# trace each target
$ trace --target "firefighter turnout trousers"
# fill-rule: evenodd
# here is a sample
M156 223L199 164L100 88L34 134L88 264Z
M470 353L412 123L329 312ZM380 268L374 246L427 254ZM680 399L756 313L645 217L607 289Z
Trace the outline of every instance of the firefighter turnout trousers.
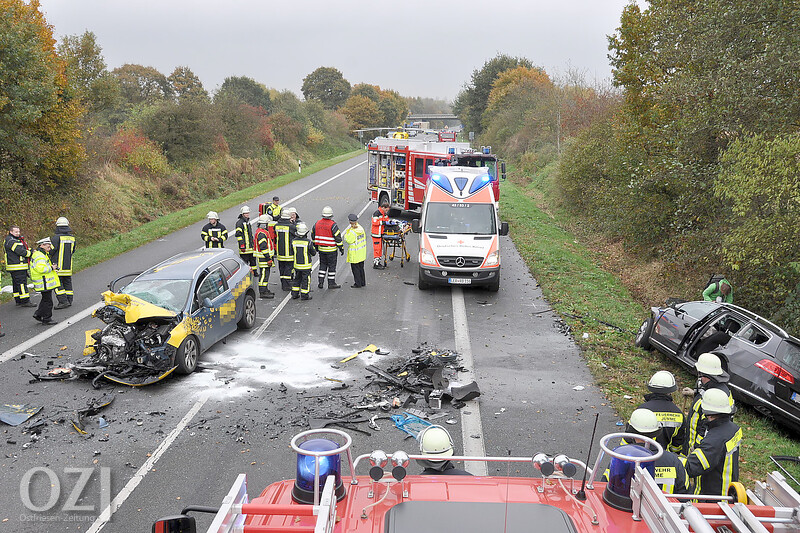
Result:
M55 289L55 293L59 304L63 307L71 305L73 301L74 294L72 284L73 257L75 249L75 239L69 227L56 227L56 233L51 239L53 248L50 254L51 261L56 268L60 283L60 287Z
M310 290L312 263L311 257L316 253L314 246L307 239L301 238L296 238L292 243L294 254L294 275L292 285L292 297L297 298L299 297L305 300L311 299Z
M291 225L289 221L285 219L281 219L274 227L276 237L275 250L282 290L287 291L291 290L292 284L292 273L294 258L292 246Z
M270 273L270 268L273 263L273 255L272 242L268 230L260 227L256 230L254 238L255 240L255 254L259 275L258 279L259 293L260 297L265 298L272 298L273 294L268 288L268 281Z

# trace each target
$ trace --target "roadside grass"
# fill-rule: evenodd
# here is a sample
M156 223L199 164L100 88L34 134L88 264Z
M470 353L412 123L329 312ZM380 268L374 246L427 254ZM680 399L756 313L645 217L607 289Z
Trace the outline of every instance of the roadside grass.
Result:
M212 200L178 211L173 212L146 223L127 232L121 233L110 239L87 246L80 246L80 235L78 243L80 247L74 261L74 272L80 271L176 231L203 219L209 210L221 211L243 203L258 196L363 153L363 150L355 150L330 159L317 162L303 167L302 172L291 172L256 184L223 197ZM11 294L1 294L0 302L11 300ZM10 280L4 275L4 282ZM200 243L198 234L198 248Z
M563 228L570 227L570 217L556 208L549 187L540 180L526 187L507 181L503 183L501 217L510 224L510 235L532 274L541 285L545 298L571 329L574 339L579 345L597 384L603 389L611 405L622 421L643 401L648 379L656 370L667 369L674 373L681 387L694 385L695 377L657 352L647 352L633 346L633 339L638 327L647 316L648 309L638 303L619 279L599 266L602 262L598 254L580 242L580 238ZM751 488L755 480L763 480L768 472L776 469L769 456L774 455L800 456L800 443L781 428L749 408L740 408L734 420L743 428L744 438L740 455L740 480ZM679 407L688 407L679 392L674 398ZM791 465L788 469L797 478L800 469Z

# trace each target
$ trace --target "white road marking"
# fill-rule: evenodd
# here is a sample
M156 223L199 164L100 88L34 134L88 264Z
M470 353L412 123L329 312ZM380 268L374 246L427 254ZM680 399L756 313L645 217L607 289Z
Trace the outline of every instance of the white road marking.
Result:
M181 420L178 424L167 436L152 453L148 459L137 471L123 488L111 502L102 512L87 531L87 533L97 533L109 522L112 516L132 493L160 458L167 450L176 439L180 433L189 423L200 410L209 398L209 394L207 392L199 399Z
M315 186L292 198L283 203L286 206L308 194L323 186L347 173L356 168L366 163L366 158L365 160L328 179Z
M103 302L98 303L62 321L58 324L54 326L44 326L46 329L37 335L26 341L4 352L0 356L0 363L6 362L17 355L42 342L70 326L91 315L93 311L103 306Z
M468 383L475 380L474 365L471 348L463 291L461 287L451 287L455 341L456 351L461 355L462 367L466 370L460 373L459 378ZM465 456L486 456L480 409L480 403L476 400L467 401L465 407L461 409L463 452ZM477 476L487 476L488 472L486 462L465 462L465 470ZM477 435L478 439L471 436Z

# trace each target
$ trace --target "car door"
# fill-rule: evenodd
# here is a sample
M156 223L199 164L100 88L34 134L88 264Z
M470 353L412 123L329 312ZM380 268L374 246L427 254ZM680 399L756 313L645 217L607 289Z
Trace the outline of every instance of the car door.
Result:
M201 347L204 351L231 332L227 330L226 325L221 319L221 315L229 305L225 306L231 299L224 271L218 264L200 278L195 294L192 316L192 329L200 339ZM206 306L207 300L211 303L210 307Z
M715 306L709 306L707 302L686 302L665 309L657 319L652 330L651 338L671 353L677 354L690 329L697 326L714 310Z

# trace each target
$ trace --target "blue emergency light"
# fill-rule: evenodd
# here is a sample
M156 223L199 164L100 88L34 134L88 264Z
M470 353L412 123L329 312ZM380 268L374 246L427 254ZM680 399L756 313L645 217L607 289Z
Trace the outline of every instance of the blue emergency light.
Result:
M450 182L447 178L440 174L432 174L431 179L434 183L442 189L450 194L453 194L453 190L452 186Z
M454 147L450 147L449 149L448 147L448 154L455 154L455 149Z
M612 457L609 468L609 480L603 495L603 501L612 507L623 511L632 512L632 501L630 497L631 482L635 473L635 462ZM654 452L641 446L633 444L625 444L614 449L614 452L630 457L651 457ZM640 462L643 469L647 470L651 477L655 477L654 461Z
M337 501L345 497L345 489L341 477L341 462L339 454L322 456L306 455L298 452L297 457L296 477L294 487L292 491L292 497L296 502L306 504L314 504L315 476L319 475L318 490L321 491L328 476L334 476L335 492ZM321 438L308 440L298 445L299 449L311 452L328 452L339 448L338 444L330 440Z
M480 176L474 179L469 190L469 194L473 194L481 189L487 185L491 181L491 177L487 174L486 175Z

